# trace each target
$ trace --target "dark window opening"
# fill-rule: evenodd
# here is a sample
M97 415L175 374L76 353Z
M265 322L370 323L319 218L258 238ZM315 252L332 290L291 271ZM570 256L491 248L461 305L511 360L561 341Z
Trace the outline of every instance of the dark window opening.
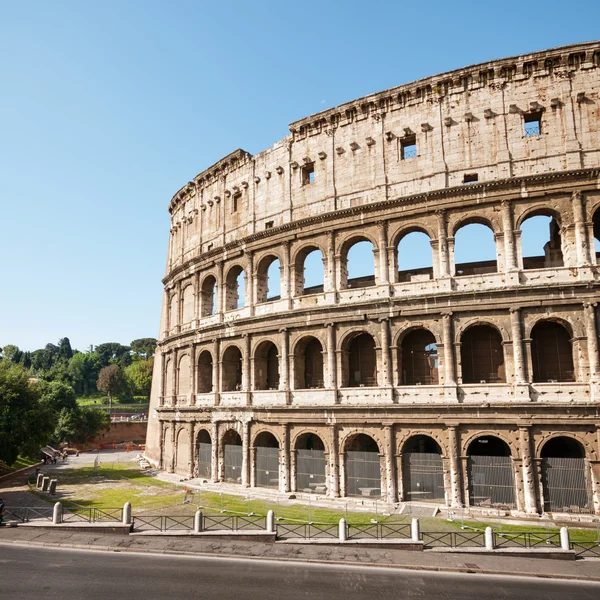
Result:
M265 224L265 229L268 229L273 228L274 224L274 221L267 221Z
M564 382L575 381L572 347L569 334L563 326L551 321L544 321L535 325L531 333L532 345L533 382L551 382L560 381Z
M230 346L223 355L222 366L222 389L224 392L241 390L242 382L242 356L240 350L234 346Z
M277 390L279 387L279 375L278 352L277 347L271 342L265 341L257 348L254 359L255 369L255 390Z
M242 196L241 192L240 192L233 194L232 201L232 212L237 212L240 205Z
M213 389L213 363L211 353L205 350L200 355L198 362L198 376L197 374L198 381L197 383L198 393L210 393Z
M478 174L476 173L473 173L469 174L464 174L463 179L463 184L477 183L478 181Z
M411 135L401 139L401 159L404 160L415 158L417 155L416 135Z
M469 328L463 335L461 341L461 352L462 380L464 384L493 383L506 382L503 347L500 335L495 329L485 325L478 325Z
M377 370L375 344L374 339L368 334L364 333L357 336L351 341L348 350L348 365L349 369L348 378L348 383L349 387L377 386Z
M541 112L537 111L530 113L524 114L524 126L525 136L536 136L541 134Z
M314 163L311 163L304 166L301 171L302 177L302 185L309 185L315 183L315 174Z
M404 338L401 345L401 370L400 379L402 385L436 385L438 382L438 352L436 343L433 334L427 330L423 329L419 329L408 333Z

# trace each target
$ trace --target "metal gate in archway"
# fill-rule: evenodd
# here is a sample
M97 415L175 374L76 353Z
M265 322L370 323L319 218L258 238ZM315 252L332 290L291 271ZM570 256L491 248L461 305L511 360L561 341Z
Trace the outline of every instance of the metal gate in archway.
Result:
M593 513L592 493L589 466L584 458L569 458L550 457L542 459L542 475L544 487L544 507L547 512L585 513Z
M279 448L256 446L256 486L279 488Z
M474 506L480 506L500 508L512 508L516 507L513 465L511 457L499 456L487 456L471 455L469 461L470 504Z
M380 457L377 452L359 451L346 451L346 460L347 496L366 496L381 497L381 478Z
M211 471L212 443L200 442L198 444L198 477L205 478L211 478Z
M325 469L326 467L325 454L323 450L312 450L302 449L296 451L296 486L298 491L313 493L320 493L324 494L326 491L326 474Z
M224 444L224 479L226 482L241 483L242 453L242 446L240 445Z
M412 452L404 453L405 481L405 496L407 501L445 501L445 494L443 470L443 463L441 455L436 453Z

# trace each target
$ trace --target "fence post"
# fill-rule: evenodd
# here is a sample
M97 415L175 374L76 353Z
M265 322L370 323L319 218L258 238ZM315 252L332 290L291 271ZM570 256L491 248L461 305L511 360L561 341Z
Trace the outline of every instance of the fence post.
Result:
M420 541L421 536L420 533L420 526L419 519L417 518L412 518L411 523L411 537L412 541Z
M488 527L485 528L485 546L486 550L493 550L494 548L494 534L492 528L488 526Z
M270 509L267 513L266 522L266 527L267 533L275 533L275 522L274 511Z
M125 525L131 525L132 521L132 507L130 502L126 502L124 505L122 519L122 523Z
M44 476L43 473L38 473L36 483L36 488L41 488L42 486Z
M202 530L202 520L203 516L202 511L198 510L197 510L194 517L194 532L199 534Z
M339 541L342 542L346 542L347 540L347 524L346 520L347 519L341 518L339 522L338 533Z
M50 477L46 476L44 476L42 480L42 491L48 491L50 479Z
M560 535L561 549L564 550L570 550L570 536L569 531L567 527L561 527L560 530Z
M56 502L54 505L53 513L52 522L54 525L62 523L63 514L63 510L61 502Z
M48 490L50 495L54 495L56 492L57 483L57 479L51 479L49 485L49 490Z

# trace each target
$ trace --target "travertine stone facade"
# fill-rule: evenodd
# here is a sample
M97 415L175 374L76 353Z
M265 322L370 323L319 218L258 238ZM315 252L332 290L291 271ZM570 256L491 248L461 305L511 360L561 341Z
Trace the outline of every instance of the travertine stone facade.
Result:
M600 364L597 327L600 269L593 243L600 234L600 43L587 43L476 65L388 90L291 123L288 137L256 156L237 149L182 187L169 204L172 222L146 456L169 471L250 485L276 486L282 491L309 490L334 497L355 494L398 500L437 500L446 504L503 507L520 513L559 512L600 512ZM484 224L493 231L497 261L454 264L455 233L470 223ZM415 230L427 234L431 242L432 268L411 272L398 271L398 244ZM523 260L520 225L535 214L551 217L551 238L542 257ZM374 278L348 279L348 252L359 240L372 242ZM315 249L321 252L325 275L321 286L304 288L304 259ZM561 480L562 459L579 460L582 475L575 483ZM268 299L268 267L279 259L280 296ZM587 500L564 499L557 490L561 481L568 487L584 486ZM434 458L437 492L428 483L418 453ZM484 488L506 461L502 497ZM356 465L376 453L379 472ZM302 484L305 468L314 469L319 483ZM303 450L323 465L305 467Z

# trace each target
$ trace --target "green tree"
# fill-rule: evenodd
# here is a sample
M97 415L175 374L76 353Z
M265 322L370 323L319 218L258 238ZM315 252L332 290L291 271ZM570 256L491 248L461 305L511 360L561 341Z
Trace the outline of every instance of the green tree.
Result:
M18 362L19 356L20 358L21 352L17 345L7 344L9 345L4 346L2 350L2 354L3 358L9 361L14 362Z
M96 382L98 378L100 368L98 356L94 353L86 353L76 352L69 361L67 369L67 373L74 387L78 392L86 395L96 390Z
M54 412L58 414L64 409L75 410L78 408L75 391L69 384L61 381L42 381L38 383L41 391L41 400Z
M155 338L141 338L132 341L130 345L133 352L137 355L147 360L153 356L155 352L157 341Z
M59 340L58 349L58 357L64 360L67 361L73 356L73 351L71 347L70 341L68 337L64 337Z
M75 409L63 408L58 415L57 421L53 436L54 440L60 443L67 442L85 442L96 437L101 431L106 430L110 427L110 417L106 412L92 408L82 408L76 407Z
M53 412L45 403L41 402L41 391L37 385L30 383L28 374L21 366L2 360L0 364L0 459L11 465L19 455L27 455L32 456L38 453L40 448L47 444L50 439L55 423L55 418Z
M147 360L139 359L124 369L124 373L130 388L136 395L150 396L152 380L153 364L153 358Z
M113 342L101 344L94 349L99 358L101 368L112 364L116 364L121 367L124 367L128 365L132 362L131 355L131 348L128 346L123 346L118 343Z
M105 392L111 398L117 397L118 398L127 397L129 394L129 390L127 381L122 371L117 364L112 364L101 369L99 375L96 386L99 390Z

